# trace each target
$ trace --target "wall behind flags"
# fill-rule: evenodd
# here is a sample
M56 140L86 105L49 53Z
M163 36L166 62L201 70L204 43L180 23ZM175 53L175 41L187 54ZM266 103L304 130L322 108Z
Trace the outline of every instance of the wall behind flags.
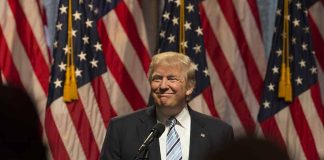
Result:
M98 32L103 44L98 48L106 56L105 60L107 71L94 81L83 87L78 88L81 100L77 106L82 109L73 110L70 106L55 100L50 106L46 106L47 97L49 92L48 83L51 73L51 66L54 60L53 50L56 46L55 35L58 27L56 21L61 12L58 0L0 0L0 83L9 84L24 88L34 101L39 111L44 141L49 143L50 157L54 159L97 159L107 124L111 117L130 113L142 107L148 103L149 87L146 77L147 63L158 47L160 19L163 14L164 0L122 0L123 3L101 18L98 23ZM236 136L243 135L253 132L258 132L260 128L257 118L262 90L263 81L265 77L268 57L270 53L278 0L203 0L199 7L201 18L205 39L206 56L214 102L214 111L210 110L206 101L199 96L191 102L194 109L203 113L216 116L231 124L234 128ZM324 103L324 0L319 0L308 8L308 14L314 48L317 58L319 82L322 103ZM323 148L317 148L320 152L319 157L324 158ZM290 156L294 159L298 159L297 153L291 152ZM55 83L55 87L61 87L59 78ZM88 98L89 95L94 97L94 101ZM324 117L319 118L324 124ZM139 57L139 52L144 53ZM126 15L132 18L122 17ZM44 29L45 33L39 32ZM90 104L90 109L86 106ZM107 64L111 62L115 64Z

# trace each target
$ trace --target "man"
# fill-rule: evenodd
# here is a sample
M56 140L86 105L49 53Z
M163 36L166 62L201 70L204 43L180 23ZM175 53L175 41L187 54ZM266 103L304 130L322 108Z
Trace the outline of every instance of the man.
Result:
M194 111L189 107L187 103L195 85L195 67L190 58L183 54L179 54L174 52L165 52L153 56L149 72L149 80L151 88L151 93L154 100L154 105L125 116L114 118L110 122L101 153L101 160L117 160L121 159L126 160L135 159L137 150L149 133L152 127L157 123L162 123L167 127L160 138L153 141L149 148L149 159L156 160L167 160L171 159L196 160L204 159L210 152L219 150L224 146L231 142L233 138L233 129L225 123L215 118ZM175 122L175 126L171 125L171 118Z

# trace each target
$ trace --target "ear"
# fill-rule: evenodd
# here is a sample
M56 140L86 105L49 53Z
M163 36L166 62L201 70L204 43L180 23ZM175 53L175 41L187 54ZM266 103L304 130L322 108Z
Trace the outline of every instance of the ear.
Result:
M188 96L191 95L194 89L194 87L189 87L186 92L187 97Z

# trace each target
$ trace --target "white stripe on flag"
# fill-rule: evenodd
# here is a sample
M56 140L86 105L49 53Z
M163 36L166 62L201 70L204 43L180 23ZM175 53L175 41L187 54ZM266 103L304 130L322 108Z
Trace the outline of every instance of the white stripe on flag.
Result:
M199 94L199 95L195 97L191 100L189 104L191 108L195 110L196 111L209 115L211 115L210 111L206 102L202 94Z
M19 0L20 3L24 13L29 23L32 26L33 34L35 37L37 41L38 45L45 60L49 68L50 67L49 56L48 58L49 55L47 51L47 45L44 33L43 31L44 31L43 25L42 18L40 14L39 9L37 3L38 1L33 0L31 1Z
M123 63L125 68L127 69L129 75L131 76L132 80L136 86L137 89L140 93L143 99L147 104L150 91L149 89L149 85L146 74L141 64L141 62L125 32L122 25L120 23L117 16L115 11L113 11L107 14L103 19L105 26L105 28L108 33L109 38L116 52ZM110 22L115 22L113 23Z
M225 18L222 11L219 6L218 1L203 1L203 7L205 8L209 22L212 25L213 33L217 39L226 59L229 64L230 68L234 75L237 82L238 82L241 92L245 95L243 96L245 103L246 103L250 113L246 114L251 114L255 122L259 107L259 104L253 92L247 76L245 66L241 57L239 48L238 48L237 44L230 27ZM213 91L218 89L213 87ZM220 102L215 101L216 105ZM217 74L222 75L222 72ZM262 50L260 54L264 53ZM214 59L213 61L218 61ZM209 63L209 67L211 66ZM220 116L223 117L225 116Z
M42 126L44 126L45 112L45 106L47 98L34 72L28 57L25 52L24 47L18 35L12 33L17 33L16 28L16 24L14 20L14 17L11 11L8 3L5 3L8 1L0 1L0 10L6 13L0 13L0 15L6 15L6 18L0 18L0 26L3 32L5 41L7 42L9 50L11 53L12 59L15 65L19 75L19 77L26 91L35 103L36 104Z
M140 37L139 37L147 50L149 47L147 37L146 29L144 21L143 14L141 7L138 2L140 1L128 0L124 0L126 5L129 9L129 10L133 16L132 17L134 20L136 24L136 28L138 32Z
M263 79L263 77L265 77L267 60L264 47L262 38L256 22L255 19L257 17L254 17L249 6L248 1L236 0L234 0L233 3L236 9L237 15L238 15L240 19L240 23L244 32L244 35L248 43L248 45L251 51L256 64L257 64L257 68Z
M324 106L324 71L321 67L320 68L318 63L317 61L318 71L318 76L320 88L321 96L322 103Z
M321 39L324 40L324 22L323 18L324 12L324 6L323 2L318 1L318 2L311 6L309 10L309 14L310 14L317 28L320 33ZM319 83L321 92L321 96L322 104L324 104L324 68L321 68L320 64L319 66L319 61L323 63L324 63L324 60L317 60ZM318 54L324 54L322 53L315 53ZM324 44L320 45L323 46ZM323 64L322 65L323 67Z
M50 107L52 114L54 120L56 125L59 132L60 138L61 138L63 142L67 152L69 155L70 159L75 160L85 160L86 158L85 154L84 152L80 141L74 125L72 121L71 117L66 105L64 104L62 96L51 103L51 107ZM54 145L56 144L51 144Z
M309 12L314 20L314 21L320 32L322 38L323 36L324 38L324 22L323 18L324 12L324 7L322 3L320 2L315 3L311 8L310 6Z
M7 84L7 81L4 76L2 71L0 69L0 74L1 72L0 76L1 80L0 78L2 84Z
M133 109L127 100L125 96L121 90L114 77L109 70L109 68L107 68L107 72L102 75L103 80L105 85L105 87L109 95L111 104L113 108L117 115L122 115L127 114L133 112Z
M83 86L78 88L79 97L84 107L84 110L88 118L92 131L93 134L99 149L101 149L104 139L106 131L105 125L101 114L92 88L91 83L88 83Z
M208 54L206 54L207 61L208 67L210 74L210 81L213 93L215 105L217 112L218 112L221 119L228 123L233 127L235 136L244 135L245 133L241 122L237 115L229 98L219 78L219 75L215 69Z
M290 112L289 107L285 107L285 108L275 115L275 119L281 134L285 142L286 146L288 150L289 157L292 159L296 159L305 160L306 158L303 150L301 147L300 141L296 132L292 118Z
M299 98L303 112L304 113L309 126L312 132L312 136L316 145L316 148L319 154L320 158L320 159L324 159L324 136L324 126L322 125L322 121L320 120L319 115L316 109L312 98L310 92L310 90L305 91L307 92L302 93L299 97ZM321 154L322 152L322 156Z

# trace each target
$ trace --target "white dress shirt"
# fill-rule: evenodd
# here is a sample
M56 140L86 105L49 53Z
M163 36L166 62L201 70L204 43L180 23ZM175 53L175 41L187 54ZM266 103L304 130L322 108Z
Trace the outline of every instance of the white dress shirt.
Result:
M191 119L187 106L175 117L177 119L177 123L175 126L175 128L180 138L182 154L182 160L188 160L189 158L190 139ZM164 132L161 136L160 135L159 142L160 148L161 160L166 160L166 145L167 135L170 129L167 125Z

